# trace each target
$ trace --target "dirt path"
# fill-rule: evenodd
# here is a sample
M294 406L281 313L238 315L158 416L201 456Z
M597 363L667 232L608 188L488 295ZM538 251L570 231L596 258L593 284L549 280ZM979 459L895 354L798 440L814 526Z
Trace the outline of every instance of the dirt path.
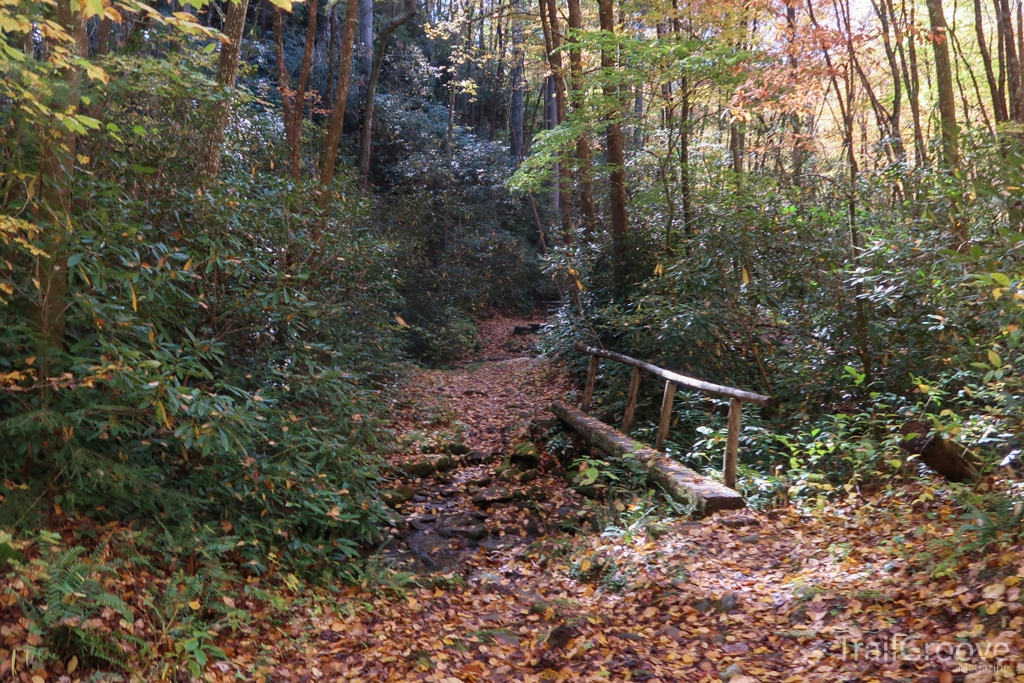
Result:
M402 681L629 681L670 682L929 681L978 683L1024 679L1016 670L1024 621L1019 584L1024 576L1024 550L1020 547L961 573L938 579L906 551L906 543L940 543L951 538L951 508L932 489L904 481L899 495L857 496L813 512L788 508L765 514L748 511L696 521L655 520L653 511L636 502L618 509L585 501L566 486L545 455L506 470L501 465L527 435L529 419L572 388L565 375L530 351L508 352L509 331L525 321L496 319L484 329L489 341L480 361L449 371L421 371L411 382L395 422L407 446L394 462L398 468L419 460L442 461L444 449L458 453L439 473L395 479L411 497L396 505L405 522L384 554L367 562L367 583L295 614L290 625L300 661L266 667L264 678L273 680ZM996 668L958 674L952 652L965 654L968 666ZM604 533L567 533L561 527L588 526L587 515ZM387 575L385 559L405 574Z

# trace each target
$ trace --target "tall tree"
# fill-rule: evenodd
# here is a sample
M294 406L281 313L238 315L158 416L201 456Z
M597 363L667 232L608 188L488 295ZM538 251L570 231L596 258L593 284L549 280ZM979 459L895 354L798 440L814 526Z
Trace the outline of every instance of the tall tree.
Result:
M373 33L374 13L373 0L360 0L359 7L359 42L360 48L359 57L364 69L368 72L372 69L373 55Z
M1021 81L1022 77L1019 52L1014 36L1014 30L1011 10L1008 0L995 0L997 35L1000 45L1000 56L1005 59L1007 88L1006 89L1009 101L1008 114L1013 121L1024 122L1024 88Z
M333 182L339 145L343 129L352 66L357 16L360 0L348 0L346 7L345 21L341 43L341 54L337 81L333 86L333 105L321 155L320 179L323 186L329 188Z
M522 162L525 155L524 125L525 113L524 95L525 79L525 54L523 46L523 27L521 19L517 18L513 24L512 32L513 52L513 65L510 80L511 96L509 114L510 140L510 151L517 164Z
M994 72L991 54L984 31L984 19L982 11L981 0L974 0L975 33L985 72L993 107L994 116L997 123L1008 121L1008 114L1006 106L1005 96Z
M626 243L628 232L627 198L624 153L624 141L621 124L621 103L618 96L618 89L610 78L617 66L617 52L613 45L605 45L601 51L601 66L605 83L603 90L606 100L606 153L609 170L610 194L610 212L616 283L620 289L625 286L627 271ZM615 34L614 0L599 0L599 18L601 30L610 38Z
M222 157L222 145L231 110L231 93L234 89L238 73L241 44L249 0L233 0L229 4L224 31L227 43L222 43L218 63L218 69L215 80L222 90L221 98L215 105L206 137L201 145L197 173L203 183L218 176Z
M69 127L61 126L48 131L42 145L39 170L39 184L46 229L43 233L45 252L38 256L37 284L38 297L35 303L34 317L41 343L38 365L41 378L48 377L52 354L62 348L65 334L65 316L68 303L67 227L70 223L74 166L78 142L77 134ZM87 58L89 45L85 18L72 0L59 0L57 4L57 22L71 38L67 47L72 57ZM81 69L68 63L66 70L67 88L60 91L56 102L51 105L54 111L77 113L82 82Z
M556 126L566 121L566 107L567 91L562 59L562 38L555 0L540 0L540 12L551 71L551 86L553 90L553 116L549 117ZM571 166L568 155L563 155L556 167L556 175L559 179L555 196L558 198L555 203L561 214L564 239L571 242L573 230L571 184Z
M949 51L949 38L941 0L926 0L932 32L932 40L935 62L935 71L941 127L944 161L948 168L955 170L959 163L958 140L958 126L956 118L955 100Z
M583 19L580 0L568 0L568 22L570 33L568 38L571 75L571 93L570 97L573 113L582 117L584 110L584 89L582 55L577 34L583 29ZM579 202L585 230L589 233L596 229L596 215L593 198L592 181L592 159L589 135L585 131L576 138L576 154L578 162L579 192Z
M364 120L360 144L360 158L361 188L365 192L369 182L373 119L375 96L382 63L388 41L392 33L415 16L417 9L416 0L404 0L404 9L402 13L394 17L385 27L378 39L367 89Z

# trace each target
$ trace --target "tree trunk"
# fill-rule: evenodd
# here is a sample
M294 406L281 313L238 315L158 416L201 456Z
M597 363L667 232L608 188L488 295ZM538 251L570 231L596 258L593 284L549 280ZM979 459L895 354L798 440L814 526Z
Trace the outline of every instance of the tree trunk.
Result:
M77 146L77 135L63 127L53 130L44 142L41 154L39 173L40 194L46 213L45 219L48 224L43 234L46 255L37 257L38 296L33 313L42 342L37 365L41 380L50 374L53 353L62 350L65 333L65 315L68 304L67 227L70 223L71 191ZM71 49L78 57L88 56L88 38L85 21L80 12L75 11L71 0L59 0L57 7L57 21L74 39ZM53 103L54 108L77 112L82 76L81 70L72 67L67 75L68 87L61 97L63 101Z
M1020 61L1015 39L1011 12L1008 0L995 0L998 34L1001 38L1002 52L1005 56L1007 84L1007 90L1009 98L1008 114L1011 119L1018 122L1024 122L1024 92L1022 92Z
M290 78L287 68L284 52L282 12L279 8L274 7L273 14L273 26L278 83L278 87L282 102L282 114L286 145L289 150L289 160L291 156L290 150L298 144L292 139L293 131L291 123L295 106L294 94L290 86Z
M561 32L555 0L540 0L540 9L542 20L547 13L547 20L541 23L548 35L547 43L549 47L548 58L552 73L551 80L554 97L553 127L566 121L566 85L561 52ZM571 243L573 231L571 185L571 167L568 154L564 154L557 166L556 175L559 179L557 193L556 208L561 211L563 232L563 238L566 243Z
M1008 116L1005 98L994 73L992 58L984 32L981 0L974 0L975 31L993 106L994 117L997 123L1008 121Z
M585 132L576 139L576 153L578 161L580 207L585 229L588 234L596 231L596 219L592 188L592 157L589 136ZM570 35L569 40L571 47L570 52L571 78L571 98L573 112L582 111L584 104L582 55L577 37ZM569 24L570 31L582 31L583 21L580 0L568 0Z
M417 11L416 0L405 0L405 8L403 13L392 19L385 27L378 39L367 89L365 112L360 149L361 190L365 193L369 182L374 101L383 58L390 35L398 28L413 18Z
M525 117L524 94L524 68L523 29L521 21L516 21L513 26L513 61L514 65L510 80L511 96L509 120L510 126L510 152L518 165L525 158L524 137L524 121Z
M373 0L360 0L359 5L359 42L360 48L359 57L364 69L368 72L372 69L373 51L373 23L374 17Z
M221 45L216 78L217 84L229 92L234 90L239 68L239 56L249 0L237 0L229 5L224 33L230 42ZM225 131L230 118L231 108L231 101L229 93L223 93L221 99L215 104L209 131L201 146L196 172L201 182L207 182L216 178L219 172L222 156L222 147Z
M351 73L357 16L360 0L348 0L346 7L345 21L341 43L341 54L337 81L333 89L334 105L332 109L329 126L322 153L320 174L321 184L328 189L333 182L339 145L343 128Z
M614 102L605 115L606 129L607 162L609 167L610 193L610 209L612 228L613 256L615 264L615 276L616 286L621 290L625 288L627 273L626 241L628 232L628 224L626 182L624 162L624 141L621 127L620 106L618 99L618 90L615 85L609 84L603 87L605 99ZM601 30L611 36L615 33L614 0L599 0L599 14ZM607 73L617 67L616 50L606 48L601 50L601 68Z
M963 457L965 450L962 446L946 441L938 433L932 433L931 426L921 421L912 421L902 425L901 434L905 437L915 434L917 435L901 443L901 447L909 453L920 455L920 462L952 482L961 482L971 479L975 473L973 467Z
M310 0L308 4L308 13L307 28L302 62L298 81L291 113L291 121L286 123L286 127L291 127L291 134L287 137L291 140L290 155L290 165L292 177L297 180L301 177L302 145L302 126L304 115L305 94L312 65L312 57L316 40L317 9L319 0Z
M336 7L331 7L329 11L329 18L328 22L330 34L329 38L327 55L328 69L325 98L329 107L334 108L334 88L337 62L338 58L337 53L339 45L339 26L338 15Z
M958 133L949 49L949 38L941 0L926 0L932 31L932 43L934 52L943 148L944 162L949 169L955 170L958 164Z

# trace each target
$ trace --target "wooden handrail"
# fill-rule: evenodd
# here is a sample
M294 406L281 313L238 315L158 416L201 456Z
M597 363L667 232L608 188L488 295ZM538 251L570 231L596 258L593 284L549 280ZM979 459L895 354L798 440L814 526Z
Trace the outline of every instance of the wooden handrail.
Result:
M771 397L743 390L716 384L679 374L640 360L614 352L584 345L580 342L575 342L574 349L591 355L609 359L633 366L673 383L701 391L707 394L724 398L734 398L759 405L768 406L772 404Z
M637 402L641 370L665 380L665 384L655 448L660 451L669 430L672 406L677 385L697 390L711 395L730 399L730 406L727 421L728 430L723 469L723 481L727 487L735 489L742 407L744 401L770 407L775 403L771 397L743 390L716 384L679 374L625 355L592 347L576 341L574 349L591 355L581 408L583 413L587 413L590 407L598 368L598 358L605 358L633 366L622 428L622 432L628 435Z

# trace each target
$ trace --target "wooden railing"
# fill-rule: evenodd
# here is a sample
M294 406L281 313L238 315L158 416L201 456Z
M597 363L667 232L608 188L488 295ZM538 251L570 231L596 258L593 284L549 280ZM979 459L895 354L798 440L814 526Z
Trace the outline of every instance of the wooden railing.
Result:
M670 426L671 412L677 385L697 390L706 394L729 399L730 404L727 422L728 430L723 470L723 483L732 489L736 489L736 470L741 423L742 405L744 401L764 406L772 405L773 399L767 396L743 390L707 382L676 373L625 355L588 346L577 341L574 348L591 356L581 407L583 413L589 413L600 357L627 364L633 367L621 432L628 435L634 416L642 370L666 381L664 391L655 446L656 450L661 451Z

